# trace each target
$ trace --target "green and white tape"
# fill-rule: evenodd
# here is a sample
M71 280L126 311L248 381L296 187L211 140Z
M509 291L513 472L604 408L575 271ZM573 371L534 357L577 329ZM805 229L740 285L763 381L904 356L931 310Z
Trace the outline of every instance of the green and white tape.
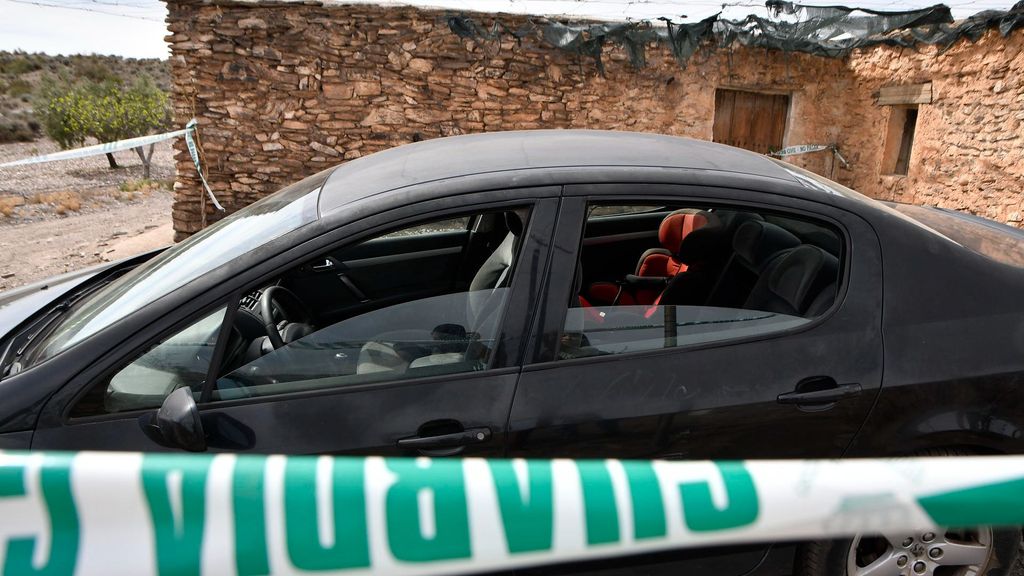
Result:
M783 157L827 150L833 147L829 145L797 145L784 148L780 150L770 153L770 155L778 157Z
M27 574L229 574L250 575L311 573L415 575L468 573L677 548L742 543L833 538L862 533L897 533L951 527L1024 524L1024 457L973 457L890 460L700 462L358 458L110 453L0 453L0 571L5 576Z
M185 137L187 147L205 190L216 209L220 211L225 211L216 198L206 180L201 167L200 159L194 139L194 134L197 129L197 119L191 119L184 129L153 135L144 136L90 146L27 158L15 161L0 163L0 168L4 168L58 161L102 155L141 147L167 140L183 136Z
M798 145L787 147L769 154L769 155L781 158L789 156L798 155L828 150L832 151L838 161L849 169L849 164L840 153L837 145L833 144L831 145Z
M187 148L195 166L201 182L211 201L215 208L219 211L225 211L213 193L204 175L201 167L200 158L194 138L194 133L197 129L197 120L194 118L187 123L184 136Z

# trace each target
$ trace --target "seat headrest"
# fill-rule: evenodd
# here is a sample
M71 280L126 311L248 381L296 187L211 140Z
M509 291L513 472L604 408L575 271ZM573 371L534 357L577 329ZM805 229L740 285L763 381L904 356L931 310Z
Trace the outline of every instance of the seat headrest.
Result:
M754 220L749 220L740 225L735 232L733 239L733 249L736 253L746 264L759 271L767 264L772 257L781 251L793 248L801 244L800 239L786 230L776 225L764 221Z
M785 301L801 314L806 312L808 298L816 295L826 287L836 282L838 275L838 260L820 248L810 245L801 245L786 255L773 270L769 279L768 287L777 296Z
M706 224L711 213L696 211L692 209L683 209L672 212L663 219L659 227L658 236L661 245L674 254L678 251L684 238L690 233Z
M517 237L521 235L523 231L523 218L516 211L508 211L504 213L505 222L506 226L510 233Z
M719 211L712 213L707 213L707 224L693 231L683 239L676 258L689 266L709 260L722 259L726 258L732 247L732 238L737 228L745 222L752 220L763 220L758 214L743 212Z

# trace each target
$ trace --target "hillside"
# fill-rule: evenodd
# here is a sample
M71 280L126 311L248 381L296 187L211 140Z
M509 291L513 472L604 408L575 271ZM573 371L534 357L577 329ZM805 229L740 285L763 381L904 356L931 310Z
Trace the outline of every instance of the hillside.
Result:
M33 53L0 51L0 142L32 141L42 136L41 127L34 117L32 109L36 94L47 81L73 82L82 78L96 81L111 80L130 82L143 75L150 76L163 90L168 90L170 85L170 66L166 60L124 58L117 56L86 55L54 56Z

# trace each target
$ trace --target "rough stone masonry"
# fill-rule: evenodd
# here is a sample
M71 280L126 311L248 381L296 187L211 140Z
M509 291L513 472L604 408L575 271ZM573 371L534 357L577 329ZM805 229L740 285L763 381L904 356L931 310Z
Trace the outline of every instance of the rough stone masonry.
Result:
M647 66L635 69L622 47L604 47L602 75L592 59L556 49L534 38L465 39L450 31L446 11L366 5L322 5L317 1L240 3L236 0L167 0L177 123L197 118L209 184L230 213L302 177L347 160L415 140L470 132L548 128L592 128L656 132L712 139L717 88L789 95L790 101L783 144L836 144L849 165L845 167L827 152L790 157L790 161L878 198L951 207L1019 225L1022 219L1024 88L1020 81L1024 32L1018 30L1005 39L993 30L976 43L961 41L942 54L932 46L917 50L883 47L861 50L844 59L750 49L703 47L683 68L661 44L647 47ZM878 104L881 88L931 82L932 102L920 105L907 175L890 175L885 167L891 118L901 107ZM184 144L179 141L173 217L177 239L185 238L221 216L206 201ZM521 16L475 14L484 25L496 18L513 28L527 20Z

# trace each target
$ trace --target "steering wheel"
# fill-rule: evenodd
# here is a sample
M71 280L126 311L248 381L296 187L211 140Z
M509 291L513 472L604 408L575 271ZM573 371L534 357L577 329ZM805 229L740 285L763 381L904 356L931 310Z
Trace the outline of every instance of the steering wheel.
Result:
M274 319L274 311L275 307L287 325L298 323L309 327L312 316L308 309L298 297L292 291L280 286L272 286L265 289L262 293L259 303L260 314L264 322L267 335L274 349L279 349L285 345L284 338Z

